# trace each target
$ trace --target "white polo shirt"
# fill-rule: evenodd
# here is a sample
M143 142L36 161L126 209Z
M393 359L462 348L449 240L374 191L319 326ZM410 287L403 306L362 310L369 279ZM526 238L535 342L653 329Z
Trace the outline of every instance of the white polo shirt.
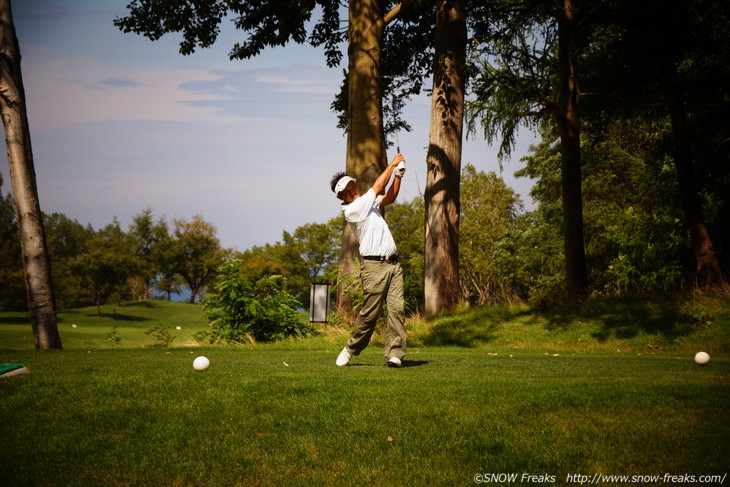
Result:
M361 256L388 256L396 253L396 246L391 233L380 211L382 196L377 196L371 187L367 192L350 203L341 205L346 221L356 223L357 234L359 242L359 248Z

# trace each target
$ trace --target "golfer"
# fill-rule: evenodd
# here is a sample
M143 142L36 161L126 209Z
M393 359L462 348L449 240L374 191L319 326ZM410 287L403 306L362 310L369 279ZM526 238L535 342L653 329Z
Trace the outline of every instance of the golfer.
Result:
M396 245L389 229L382 215L382 209L395 201L398 195L405 167L396 167L405 158L399 153L377 178L370 189L362 196L359 191L356 180L343 172L335 175L331 181L331 188L339 199L343 201L342 210L347 221L356 224L356 231L359 242L359 249L362 259L361 278L364 291L364 301L346 345L336 360L336 366L346 366L352 357L360 354L368 345L375 328L383 301L387 302L387 331L384 349L386 365L392 367L400 367L406 352L406 338L404 304L404 287L403 274L396 252ZM384 191L395 170L395 176L391 185L385 193Z

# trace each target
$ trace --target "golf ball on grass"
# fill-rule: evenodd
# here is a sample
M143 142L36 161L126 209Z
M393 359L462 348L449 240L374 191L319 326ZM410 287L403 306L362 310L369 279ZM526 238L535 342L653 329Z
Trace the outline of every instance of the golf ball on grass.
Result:
M193 365L194 369L200 371L205 370L209 368L210 363L209 359L204 356L199 356L194 360Z
M710 356L706 352L700 351L702 352L698 352L695 356L695 362L700 365L704 365L708 363L710 360Z

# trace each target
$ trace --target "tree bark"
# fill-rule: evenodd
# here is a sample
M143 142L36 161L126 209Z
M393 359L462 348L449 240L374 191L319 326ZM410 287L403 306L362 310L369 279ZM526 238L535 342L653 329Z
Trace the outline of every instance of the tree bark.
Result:
M588 284L584 244L580 134L580 120L578 106L580 94L577 73L577 59L579 46L576 13L573 0L563 0L563 6L558 15L559 96L556 113L561 141L561 168L564 248L565 254L566 278L568 299L579 299L587 296Z
M663 74L675 148L674 157L676 172L685 219L689 231L692 250L695 260L697 285L702 288L715 287L726 283L719 261L714 251L714 247L704 220L702 204L698 193L696 178L694 172L686 114L683 97L674 62L671 60L663 59Z
M358 244L357 238L354 231L349 223L343 219L343 237L340 257L339 274L337 290L337 313L344 319L349 322L354 320L352 295L348 290L352 280L358 278L358 270L355 265L356 261L359 257Z
M459 251L460 177L462 143L464 94L464 71L467 34L463 0L440 0L437 8L434 71L429 146L427 157L427 178L425 196L424 295L424 313L430 315L454 308L459 300Z
M37 189L20 62L21 56L12 18L10 0L0 0L0 108L3 120L12 188L19 230L28 302L36 349L61 349L62 345L58 329L49 255L47 249Z

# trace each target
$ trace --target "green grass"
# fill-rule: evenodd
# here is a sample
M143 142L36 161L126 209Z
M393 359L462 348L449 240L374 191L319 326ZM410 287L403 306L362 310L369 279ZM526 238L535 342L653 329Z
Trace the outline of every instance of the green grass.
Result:
M131 302L120 305L105 305L101 307L101 317L97 316L95 306L58 312L58 327L64 349L137 348L147 346L155 346L159 344L154 335L144 333L152 327L167 327L172 335L176 337L171 345L178 347L199 345L193 338L194 333L207 328L201 306L158 300L153 301ZM26 313L0 313L0 349L33 349L34 343L30 321ZM120 340L117 344L107 338L113 331Z
M283 343L193 348L187 337L166 348L148 346L155 341L143 331L155 324L203 329L198 308L182 304L160 303L124 307L98 321L88 309L61 314L65 351L34 351L16 336L14 348L6 346L5 338L24 333L12 315L0 313L0 362L23 362L32 373L0 380L0 436L6 451L0 458L2 486L241 485L409 485L474 485L475 474L517 474L517 481L493 485L572 485L567 475L724 475L730 472L730 361L727 357L728 300L708 300L669 307L661 303L595 303L541 314L522 308L485 308L436 319L411 322L411 347L402 369L385 368L378 340L345 369L333 365L347 335L337 328L311 339ZM691 359L698 346L710 350L712 361L699 367ZM194 372L191 361L199 354L211 358L210 370ZM665 481L632 482L614 479L604 485L673 485ZM115 324L122 340L116 348L104 338ZM636 319L638 332L617 331L626 319ZM529 480L524 474L548 476L549 484Z
M440 348L413 350L405 367L397 370L383 367L380 350L370 349L345 369L333 367L336 350L301 350L296 347L266 346L236 349L168 350L157 349L2 353L2 358L21 361L31 368L32 374L0 380L2 425L0 430L7 452L0 461L0 476L14 485L470 485L474 474L487 472L548 474L564 480L569 473L635 474L672 473L714 474L727 472L730 441L727 428L730 362L719 357L703 368L686 357L660 356L632 357L527 355L492 355L464 349ZM197 372L191 368L192 358L201 352L213 362L209 371Z

